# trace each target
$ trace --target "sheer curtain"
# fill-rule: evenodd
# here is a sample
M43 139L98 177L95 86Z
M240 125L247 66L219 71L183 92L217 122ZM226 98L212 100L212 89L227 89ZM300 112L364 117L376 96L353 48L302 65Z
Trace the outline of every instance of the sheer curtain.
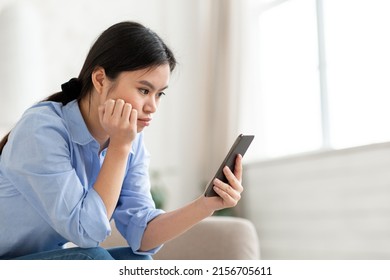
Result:
M220 0L216 1L209 1L214 15L211 19L210 39L213 43L211 47L212 59L210 62L211 74L209 78L210 95L209 116L209 132L211 136L204 139L209 143L208 148L208 153L210 156L207 168L212 170L216 169L225 155L234 140L239 133L245 133L245 131L238 131L238 125L240 118L239 112L241 75L240 77L241 60L240 45L241 34L240 30L241 26L241 1L233 0Z

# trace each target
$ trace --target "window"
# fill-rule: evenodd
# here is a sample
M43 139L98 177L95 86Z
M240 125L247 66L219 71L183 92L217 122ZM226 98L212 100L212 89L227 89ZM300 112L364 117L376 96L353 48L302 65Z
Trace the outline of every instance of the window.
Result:
M261 112L263 120L266 156L277 156L321 148L321 142L319 77L318 72L317 33L314 1L298 0L296 1L289 1L266 11L259 17L260 47L259 66L259 88L263 104Z
M340 0L336 1L323 1L323 12L325 24L324 29L324 40L326 53L329 113L331 143L332 147L341 148L390 140L390 56L390 39L389 35L390 21L390 2L385 0Z
M275 157L327 148L343 148L390 140L390 109L390 37L388 36L390 23L390 2L385 0L339 0L335 1L309 0L268 1L268 5L262 7L257 23L258 41L257 92L260 97L256 97L257 109L250 113L256 121L252 125L259 126L253 131L260 131L262 147L256 152L263 157Z

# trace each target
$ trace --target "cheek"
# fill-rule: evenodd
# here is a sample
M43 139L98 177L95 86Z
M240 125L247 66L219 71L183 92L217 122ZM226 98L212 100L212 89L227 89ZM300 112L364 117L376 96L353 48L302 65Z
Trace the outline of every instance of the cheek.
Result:
M134 99L124 99L126 103L127 103L131 104L133 109L137 110L138 112L142 111L142 107L140 102L138 100Z
M139 98L137 98L137 93L122 92L118 92L115 97L115 99L122 99L127 103L131 104L134 110L135 108L138 112L138 110L142 109L141 102Z

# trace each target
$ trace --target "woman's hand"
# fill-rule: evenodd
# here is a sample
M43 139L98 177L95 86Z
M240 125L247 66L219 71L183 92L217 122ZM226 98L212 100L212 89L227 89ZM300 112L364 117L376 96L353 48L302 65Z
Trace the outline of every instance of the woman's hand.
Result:
M115 100L110 99L98 108L99 114L99 120L102 127L108 135L110 140L106 155L101 169L94 185L94 188L100 196L106 208L107 216L110 220L117 204L126 170L126 166L132 143L136 136L137 132L137 111L133 109L131 105L119 99Z
M223 171L228 181L228 184L221 181L222 180L216 179L213 181L214 185L213 190L220 196L209 197L205 197L204 202L210 211L214 211L232 207L236 206L238 202L241 198L241 194L243 190L243 186L241 185L242 177L242 156L238 155L235 163L234 174L226 165Z
M113 145L120 148L125 148L130 151L132 141L135 139L137 132L137 111L133 109L131 104L125 102L124 100L120 99L117 100L109 99L104 104L99 106L99 118L101 125L106 132L109 136L110 140L110 146Z
M236 206L241 197L241 192L244 190L241 184L242 172L242 156L238 155L235 162L234 175L228 167L224 169L225 176L227 177L229 184L226 184L219 181L214 181L214 190L221 196L210 197L206 197L203 195L187 205L174 211L167 212L158 216L149 222L144 234L141 244L140 251L147 251L172 239L181 234L203 219L213 214L217 210Z

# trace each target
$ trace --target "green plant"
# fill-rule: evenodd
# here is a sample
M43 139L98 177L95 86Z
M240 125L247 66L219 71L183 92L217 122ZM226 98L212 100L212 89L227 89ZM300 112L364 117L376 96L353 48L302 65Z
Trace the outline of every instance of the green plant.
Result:
M164 185L162 181L160 172L157 170L151 170L150 172L151 190L151 194L156 206L156 208L160 209L164 209L166 202L167 197L167 193Z

